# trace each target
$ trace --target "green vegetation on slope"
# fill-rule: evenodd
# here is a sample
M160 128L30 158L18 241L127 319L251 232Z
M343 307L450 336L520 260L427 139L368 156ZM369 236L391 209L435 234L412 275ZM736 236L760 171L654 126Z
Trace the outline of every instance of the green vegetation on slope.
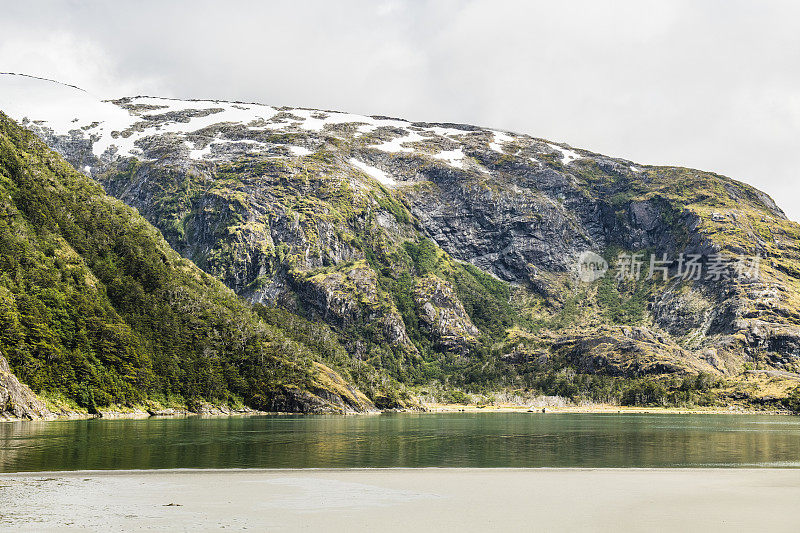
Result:
M37 139L0 112L0 349L19 378L37 392L65 396L89 410L111 404L133 404L151 399L188 403L199 401L243 403L270 410L287 390L321 390L311 363L313 351L285 336L277 327L262 323L252 309L222 284L173 251L157 231L133 209L105 195L101 187L73 169Z
M514 314L510 304L510 288L508 283L500 281L470 264L456 262L449 258L430 239L422 239L417 243L408 241L403 244L404 249L412 261L414 270L421 277L434 274L452 283L458 297L474 324L492 340L501 339L505 334L505 330L514 324Z

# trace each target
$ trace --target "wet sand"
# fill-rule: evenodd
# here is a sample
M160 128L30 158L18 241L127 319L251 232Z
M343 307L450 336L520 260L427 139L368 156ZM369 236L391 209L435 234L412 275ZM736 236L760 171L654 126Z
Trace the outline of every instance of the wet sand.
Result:
M675 530L708 532L726 530L797 531L796 507L800 497L800 470L778 469L597 469L425 469L357 470L209 470L74 472L66 473L0 474L0 529L12 531L118 531L141 530L178 531L416 531L632 531Z

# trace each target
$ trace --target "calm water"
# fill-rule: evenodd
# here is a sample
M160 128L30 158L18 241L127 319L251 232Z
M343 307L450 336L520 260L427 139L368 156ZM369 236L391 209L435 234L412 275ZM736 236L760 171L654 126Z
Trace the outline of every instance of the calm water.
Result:
M37 422L0 423L0 472L56 470L189 468L476 467L800 467L800 417L727 415L460 413L456 414L390 414L371 416L281 416L124 420L89 420L41 423Z

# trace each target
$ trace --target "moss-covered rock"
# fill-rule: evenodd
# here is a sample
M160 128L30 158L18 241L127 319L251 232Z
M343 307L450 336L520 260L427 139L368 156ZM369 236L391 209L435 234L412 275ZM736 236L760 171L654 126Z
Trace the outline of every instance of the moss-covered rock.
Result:
M415 300L420 315L425 326L431 333L436 342L444 349L463 355L468 355L479 343L478 339L480 332L473 324L451 285L447 282L433 275L429 275L416 280L414 292Z

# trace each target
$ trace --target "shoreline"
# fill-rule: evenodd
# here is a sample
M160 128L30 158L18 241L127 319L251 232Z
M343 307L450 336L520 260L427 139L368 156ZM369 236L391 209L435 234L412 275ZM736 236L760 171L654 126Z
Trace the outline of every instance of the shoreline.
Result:
M67 530L122 531L146 528L161 530L262 530L295 531L301 529L336 531L453 531L528 530L535 524L537 530L603 531L636 530L747 530L796 531L796 520L790 511L800 497L800 469L602 469L556 468L516 469L401 468L397 469L301 469L85 471L0 474L0 530L17 531Z
M269 412L253 410L214 410L200 413L182 410L151 413L141 409L101 411L97 414L74 412L56 414L53 418L32 419L9 417L0 417L0 422L58 422L95 419L99 420L178 419L193 417L220 418L229 417L264 416L369 416L393 413L428 414L459 413L471 414L480 413L559 414L617 414L736 415L792 416L796 414L786 410L761 410L744 408L739 406L717 407L656 407L622 406L603 404L560 406L530 406L510 405L442 404L429 403L422 405L422 409L372 411L368 412L324 413Z
M493 412L503 413L518 412L522 413L577 414L712 414L716 415L725 414L791 416L792 412L784 410L762 410L743 408L739 406L717 407L665 407L621 406L609 404L576 405L566 406L538 406L534 407L511 405L490 405L482 406L471 404L466 405L446 404L425 404L426 412L433 413L444 413L461 412L470 413Z
M800 478L800 461L796 467L780 466L704 466L696 467L686 466L664 467L604 467L578 466L488 467L430 466L413 467L405 466L383 467L251 467L211 468L153 468L131 469L95 469L0 472L0 483L5 478L26 477L43 477L84 478L88 476L131 476L214 474L294 474L298 473L319 474L362 473L412 473L435 472L449 473L464 472L587 472L665 472L762 472L775 471L796 472Z

